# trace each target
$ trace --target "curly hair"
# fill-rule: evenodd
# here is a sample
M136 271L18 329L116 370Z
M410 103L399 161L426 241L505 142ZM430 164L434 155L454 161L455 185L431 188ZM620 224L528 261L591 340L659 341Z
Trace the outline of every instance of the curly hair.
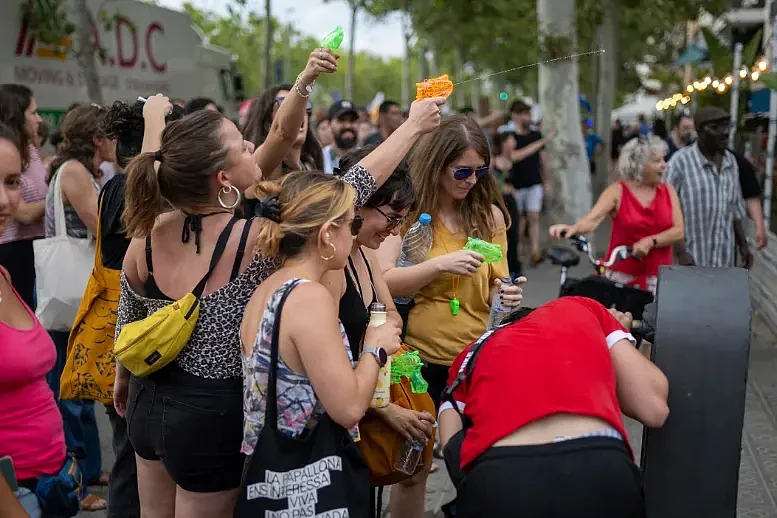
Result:
M105 118L103 132L106 137L117 139L116 155L119 166L125 168L131 159L140 154L142 146L144 132L145 128L143 114L143 101L137 101L132 105L116 100L109 110ZM185 114L184 109L177 105L173 104L173 110L166 118L166 123L181 119Z
M283 84L264 90L252 103L244 125L241 129L245 139L251 141L257 147L264 143L269 133L273 119L273 112L278 93L283 90L292 91L293 85ZM312 125L309 124L305 141L301 150L301 160L316 170L323 170L323 154L322 149L313 131ZM291 170L285 163L281 165L284 172Z
M630 139L623 147L618 162L618 171L621 177L626 180L641 181L643 167L651 160L653 153L660 153L664 156L668 151L668 147L665 141L655 136L645 137L641 137Z
M95 150L94 141L95 137L105 136L104 123L108 110L98 104L82 104L75 107L67 113L63 120L60 128L63 138L63 142L61 151L52 163L45 182L50 182L57 169L68 160L79 160L96 179L99 175L99 171L95 169L94 160Z
M4 84L0 86L0 122L11 128L18 136L15 143L18 148L22 158L23 170L28 167L30 156L29 145L32 145L31 136L26 133L26 118L25 113L32 102L33 96L33 91L26 86L19 84Z

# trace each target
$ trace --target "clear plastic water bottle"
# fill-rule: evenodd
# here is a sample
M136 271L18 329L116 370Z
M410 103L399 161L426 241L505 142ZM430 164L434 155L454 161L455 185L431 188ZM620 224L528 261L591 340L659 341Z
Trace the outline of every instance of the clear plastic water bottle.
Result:
M426 213L422 213L417 222L410 227L403 239L401 252L396 264L397 267L404 267L416 265L422 263L426 258L432 246L433 240L433 231L431 225L431 216ZM395 303L400 304L407 304L414 300L412 296L395 298Z
M411 440L407 440L398 454L394 464L394 469L400 472L411 476L414 474L423 451L424 445L416 439Z
M512 308L505 306L500 296L499 290L493 297L488 323L487 330L490 330L498 326L504 318L512 312ZM501 277L502 286L508 286L512 284L512 277Z

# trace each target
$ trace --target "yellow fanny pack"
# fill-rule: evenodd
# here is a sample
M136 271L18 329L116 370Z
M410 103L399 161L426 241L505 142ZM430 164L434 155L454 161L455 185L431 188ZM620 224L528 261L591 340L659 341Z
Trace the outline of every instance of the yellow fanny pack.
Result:
M117 360L134 375L140 377L147 376L164 367L174 360L187 344L197 324L200 308L200 300L206 284L225 249L233 226L237 220L232 218L219 237L211 260L209 270L193 290L180 299L165 307L158 310L144 319L126 324L115 341L114 353Z

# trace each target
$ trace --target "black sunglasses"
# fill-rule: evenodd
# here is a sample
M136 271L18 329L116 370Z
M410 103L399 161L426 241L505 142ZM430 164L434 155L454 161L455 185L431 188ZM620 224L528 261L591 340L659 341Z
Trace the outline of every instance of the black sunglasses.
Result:
M306 111L308 115L312 114L313 107L312 103L308 100L306 108ZM275 102L276 104L280 106L280 104L284 101L285 97L276 97Z
M489 171L489 167L485 166L480 168L475 169L471 168L459 168L455 170L453 174L455 179L459 181L467 179L474 174L479 179L485 176Z
M387 225L386 230L391 231L398 227L403 225L407 220L407 216L389 216L382 211L376 207L372 206L368 208L371 208L375 210L387 220Z

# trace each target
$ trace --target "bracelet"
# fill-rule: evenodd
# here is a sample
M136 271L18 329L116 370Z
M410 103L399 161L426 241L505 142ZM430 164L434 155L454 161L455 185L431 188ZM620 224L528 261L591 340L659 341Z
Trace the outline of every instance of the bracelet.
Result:
M302 93L301 89L299 87L301 80L301 72L295 81L294 88L298 95L303 98L308 98L311 94L315 85L315 81L308 85L306 85L305 89L308 93L306 95Z

